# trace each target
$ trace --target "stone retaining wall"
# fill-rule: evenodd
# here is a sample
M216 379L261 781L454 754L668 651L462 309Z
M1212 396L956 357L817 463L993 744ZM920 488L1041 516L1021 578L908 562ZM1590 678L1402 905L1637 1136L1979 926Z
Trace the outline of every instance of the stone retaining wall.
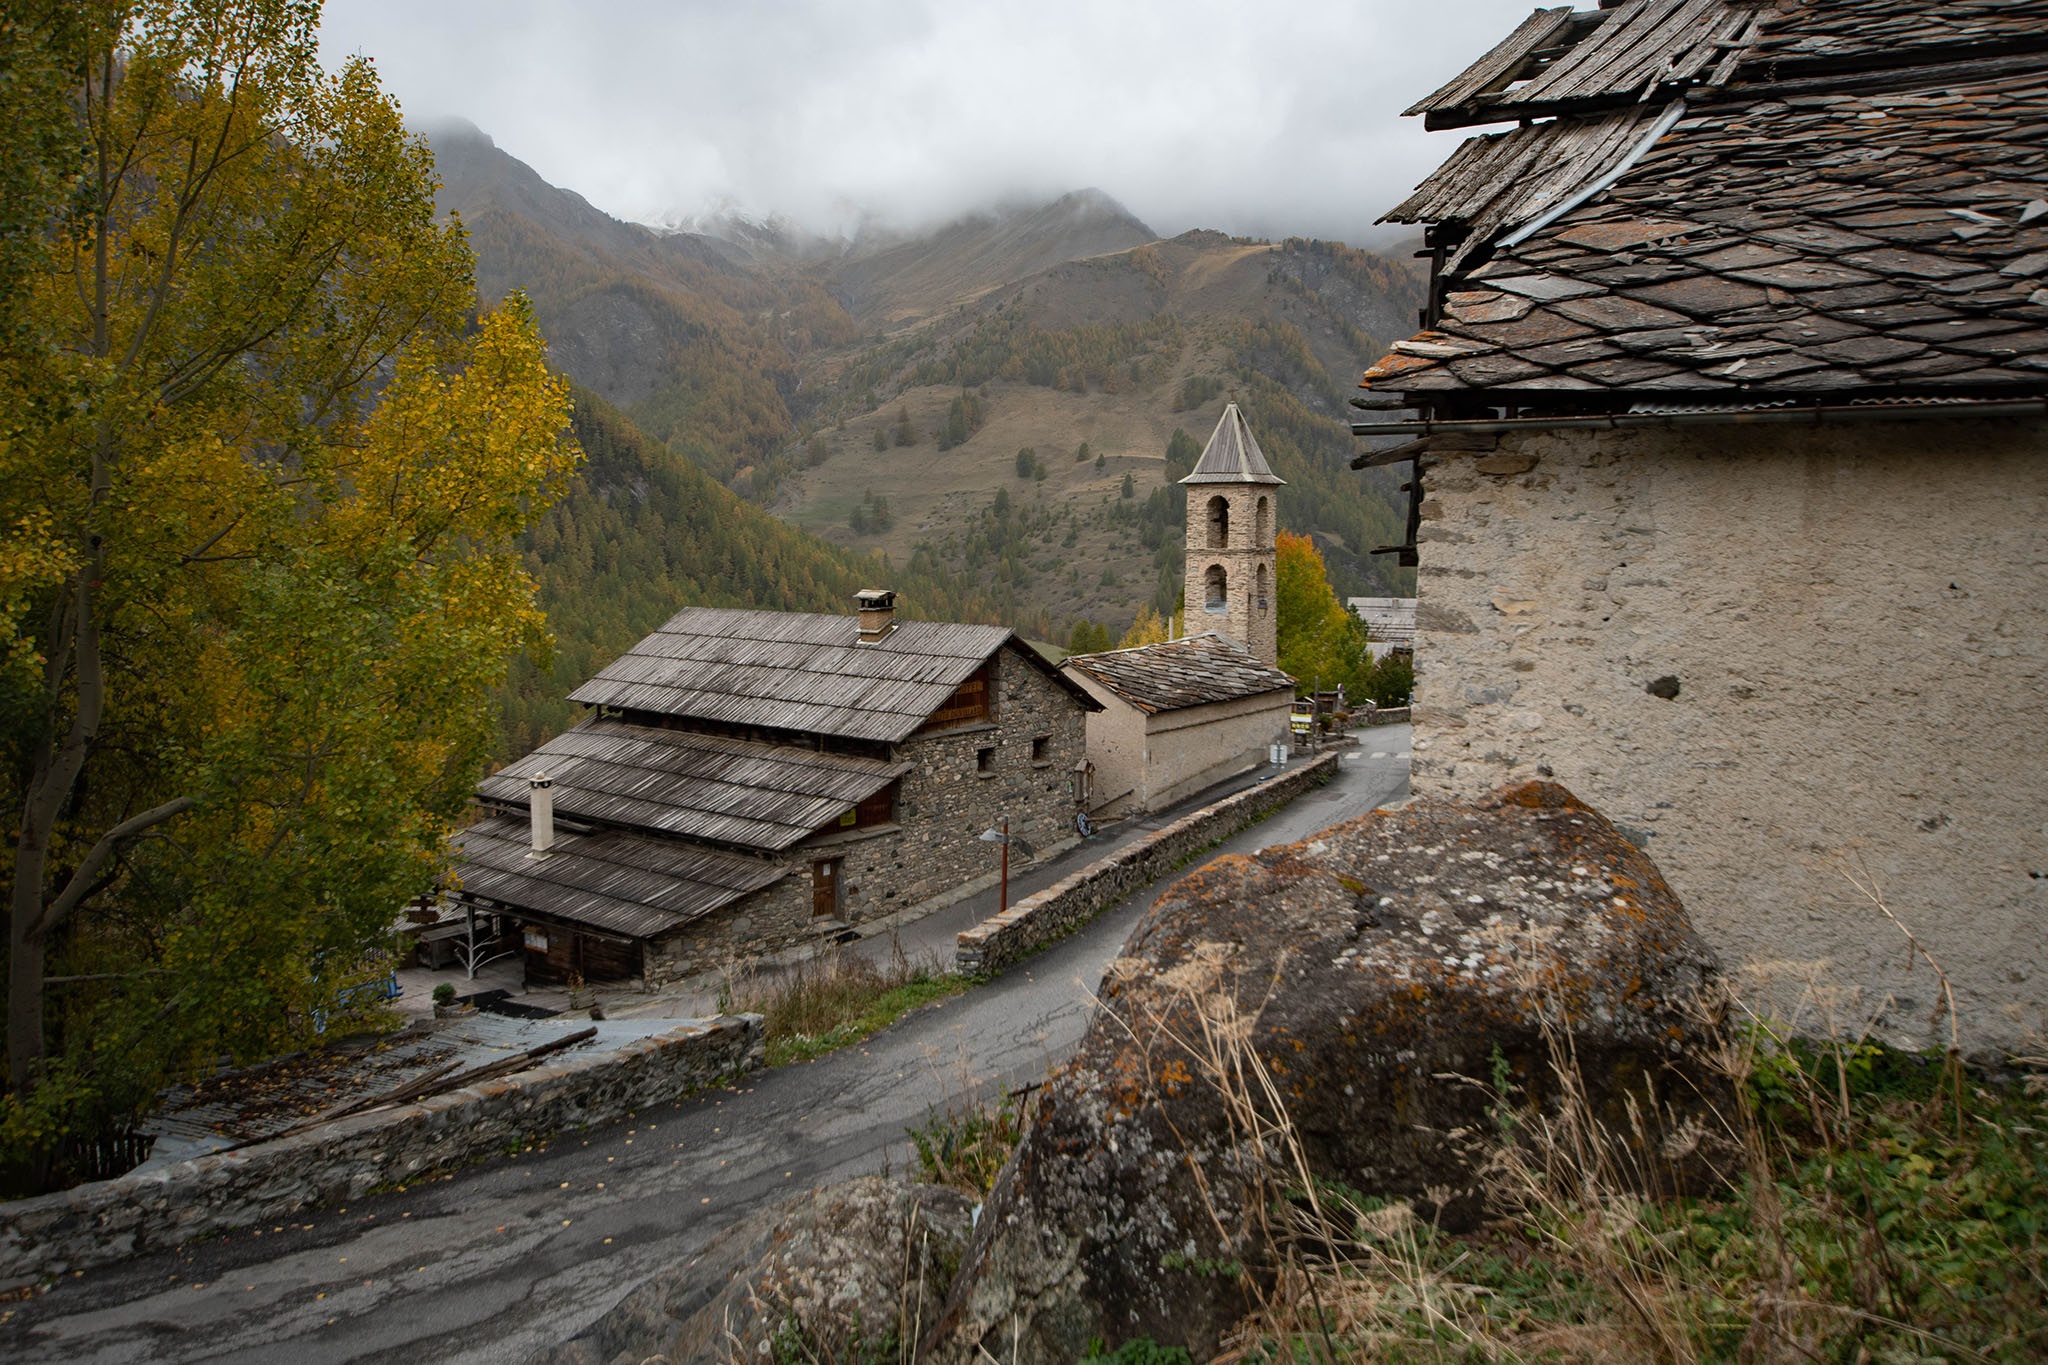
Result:
M568 1054L555 1063L389 1109L340 1119L288 1138L0 1205L0 1288L278 1219L325 1201L358 1198L369 1190L494 1153L530 1138L616 1119L761 1064L764 1046L760 1015L741 1015L704 1021L597 1054Z
M1379 708L1365 714L1365 724L1369 726L1378 726L1408 723L1411 719L1411 708L1406 707L1398 708Z
M995 974L1081 925L1108 906L1157 879L1191 855L1236 832L1334 776L1341 754L1333 751L1303 763L1288 772L1190 814L1106 856L958 935L955 968L963 974Z

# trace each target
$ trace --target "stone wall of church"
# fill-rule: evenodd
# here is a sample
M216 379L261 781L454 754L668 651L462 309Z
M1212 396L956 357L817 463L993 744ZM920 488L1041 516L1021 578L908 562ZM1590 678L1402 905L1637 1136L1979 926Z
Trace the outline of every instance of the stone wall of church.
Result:
M1277 620L1274 541L1277 534L1277 499L1273 484L1218 483L1186 486L1185 581L1186 629L1190 634L1216 630L1267 663L1277 663ZM1212 590L1212 576L1220 572L1224 591L1219 598ZM1220 501L1227 514L1219 522L1216 504Z

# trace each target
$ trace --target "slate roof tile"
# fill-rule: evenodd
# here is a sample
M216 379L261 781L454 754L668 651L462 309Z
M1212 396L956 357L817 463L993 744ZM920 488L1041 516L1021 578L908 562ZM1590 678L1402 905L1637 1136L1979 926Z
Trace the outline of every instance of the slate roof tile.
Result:
M1432 123L1550 119L1471 140L1403 209L1425 202L1431 212L1402 219L1466 226L1440 282L1449 295L1437 347L1458 336L1500 347L1501 353L1369 372L1373 386L1435 395L1462 388L1524 390L1562 378L1643 392L1717 385L1791 394L2048 392L2048 0L1761 0L1630 0L1610 10L1555 20L1546 58L1498 48L1485 79L1423 102ZM1694 67L1688 106L1657 124L1680 85L1670 72L1708 46L1733 43L1712 67ZM1663 52L1666 67L1626 90L1602 83L1649 51ZM1757 21L1731 37L1723 28L1742 14Z
M1084 675L1144 712L1154 713L1282 691L1292 694L1296 680L1213 632L1162 643L1067 658L1061 667Z

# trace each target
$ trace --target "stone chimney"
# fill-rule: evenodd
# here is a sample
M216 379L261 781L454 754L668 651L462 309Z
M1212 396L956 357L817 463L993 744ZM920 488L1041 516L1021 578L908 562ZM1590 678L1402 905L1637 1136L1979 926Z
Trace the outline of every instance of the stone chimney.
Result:
M528 856L537 860L551 855L555 837L552 804L552 780L544 773L538 773L529 780L531 824L531 849Z
M893 590L877 589L862 589L855 594L858 607L859 643L874 644L887 637L894 627L895 594Z

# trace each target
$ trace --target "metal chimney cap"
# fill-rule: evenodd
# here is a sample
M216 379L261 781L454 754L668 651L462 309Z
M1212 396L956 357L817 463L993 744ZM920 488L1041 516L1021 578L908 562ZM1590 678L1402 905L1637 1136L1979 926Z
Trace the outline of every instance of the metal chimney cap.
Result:
M544 773L537 773L529 779L529 789L534 790L550 789L552 785L552 779Z

